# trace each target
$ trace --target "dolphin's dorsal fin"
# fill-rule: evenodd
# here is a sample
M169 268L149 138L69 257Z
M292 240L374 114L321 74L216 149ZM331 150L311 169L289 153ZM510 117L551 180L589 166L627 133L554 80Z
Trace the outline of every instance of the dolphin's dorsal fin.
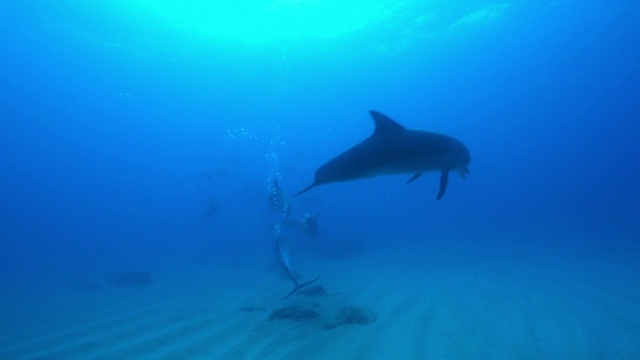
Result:
M400 132L406 129L401 125L395 121L383 114L374 110L370 110L369 112L373 118L375 125L374 136L383 136L389 134Z

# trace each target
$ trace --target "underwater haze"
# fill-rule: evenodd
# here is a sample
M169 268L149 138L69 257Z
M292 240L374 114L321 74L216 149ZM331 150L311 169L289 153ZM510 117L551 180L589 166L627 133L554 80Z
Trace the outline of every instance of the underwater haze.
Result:
M592 0L521 1L371 0L335 1L57 0L2 1L0 12L0 359L111 359L640 359L640 170L640 2ZM374 133L373 109L407 128L446 134L462 142L471 154L466 179L451 170L445 195L438 201L440 167L405 185L416 171L327 183L294 197L313 182L316 169ZM366 153L343 167L349 171L376 157Z

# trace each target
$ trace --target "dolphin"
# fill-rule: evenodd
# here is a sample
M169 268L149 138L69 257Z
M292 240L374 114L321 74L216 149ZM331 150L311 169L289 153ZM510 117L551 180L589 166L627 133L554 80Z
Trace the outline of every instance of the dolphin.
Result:
M326 236L319 232L317 228L317 221L319 214L314 215L308 214L310 213L305 213L302 217L301 225L302 230L314 240L318 237L326 238Z
M207 206L200 218L200 223L204 223L214 214L218 211L220 207L218 203L213 200L213 198L209 197Z
M300 228L303 232L309 236L314 240L318 237L326 238L326 236L319 232L317 228L317 219L320 214L313 215L306 213L302 215L301 220L289 219L285 219L279 222L276 226L278 227L275 233L279 234L280 230L280 226L285 225L293 228L294 227Z
M433 132L412 129L408 129L381 113L371 109L369 112L375 123L374 133L368 138L332 159L317 169L314 182L293 196L297 196L316 186L334 182L342 182L384 175L407 173L414 174L406 183L414 181L426 172L440 171L440 186L436 199L440 201L446 190L450 171L455 171L464 179L469 172L470 154L466 146L460 141L450 136Z
M273 213L283 214L286 218L289 218L291 211L291 207L286 199L282 190L281 189L277 180L274 178L272 184L268 198L268 204Z
M283 237L278 236L276 242L276 256L279 264L285 271L294 284L294 288L284 297L279 300L287 299L301 289L313 283L319 279L319 276L312 280L303 283L299 283L295 276L290 263L290 253L289 249L288 242L282 238Z

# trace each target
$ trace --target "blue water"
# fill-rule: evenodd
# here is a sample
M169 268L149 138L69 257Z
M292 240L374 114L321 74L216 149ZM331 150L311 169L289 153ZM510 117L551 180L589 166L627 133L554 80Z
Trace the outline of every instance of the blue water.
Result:
M86 1L27 1L0 4L0 291L7 302L74 291L75 281L103 284L112 275L129 271L148 271L156 282L169 274L195 271L238 260L273 261L273 226L282 219L266 206L271 181L276 178L290 202L293 218L315 213L325 240L313 241L294 229L286 229L299 267L308 257L326 260L313 269L331 273L333 260L356 257L366 262L368 255L429 246L430 253L446 252L449 266L474 272L469 258L563 268L582 274L615 272L622 288L637 286L640 225L639 161L640 117L640 5L632 1L412 2L402 2L358 28L339 34L251 41L198 31L132 5ZM295 198L290 197L310 184L317 167L370 135L374 127L367 111L379 110L405 126L450 134L466 144L472 156L467 180L452 174L445 196L437 202L438 175L432 172L405 186L410 174L323 185ZM627 342L603 347L636 359L638 347ZM638 307L626 316L628 334L640 334ZM210 197L217 205L217 211L200 222ZM291 285L283 281L277 291L285 295ZM624 301L632 307L640 298L636 294Z

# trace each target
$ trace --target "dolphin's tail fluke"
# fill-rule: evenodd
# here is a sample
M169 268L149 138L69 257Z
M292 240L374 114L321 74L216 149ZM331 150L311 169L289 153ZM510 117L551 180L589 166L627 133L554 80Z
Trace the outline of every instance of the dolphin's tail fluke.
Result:
M313 183L301 191L292 196L295 197L302 194L306 192L317 185L318 185L317 182L313 182Z
M312 280L301 284L296 281L294 281L295 283L295 287L284 297L279 300L284 300L288 298L294 294L298 291L307 286L313 283L319 279L319 276Z

